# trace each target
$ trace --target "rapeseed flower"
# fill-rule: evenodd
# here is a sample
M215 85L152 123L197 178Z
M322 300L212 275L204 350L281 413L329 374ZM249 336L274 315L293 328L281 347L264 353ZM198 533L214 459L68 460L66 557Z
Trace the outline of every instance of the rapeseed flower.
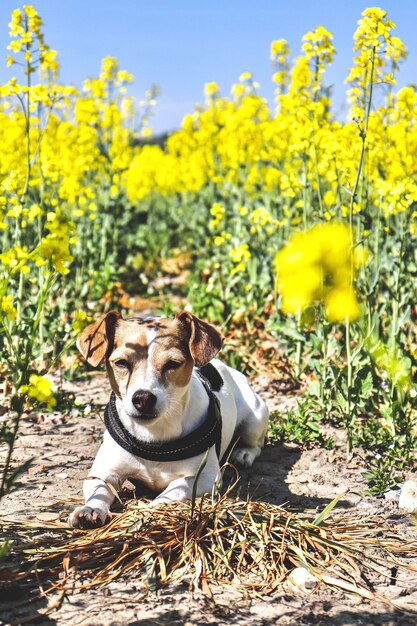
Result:
M0 298L0 309L6 316L9 321L14 321L17 316L17 310L13 303L13 295L5 295Z
M219 203L214 203L210 209L210 213L213 218L210 223L211 228L215 229L219 227L223 220L225 216L225 208Z
M29 265L29 261L32 255L29 252L27 247L17 245L0 254L0 263L12 274L20 272L24 274L29 274L30 270Z
M72 262L73 258L69 251L69 244L68 239L64 237L60 237L55 234L51 234L44 237L36 250L37 254L35 258L36 265L40 267L49 264L54 270L63 275L68 274L70 270L66 264Z
M56 405L56 400L53 394L52 382L44 376L33 374L29 378L29 385L23 385L19 388L19 392L39 402L47 405L50 410Z
M323 302L326 316L331 322L357 319L361 312L353 284L353 272L365 262L365 255L353 253L351 235L348 227L335 221L327 224L319 224L308 231L293 234L285 247L276 255L275 264L277 287L282 299L281 305L284 312L294 314L301 312L309 306Z
M229 256L234 264L230 271L231 275L234 275L238 273L242 273L246 271L247 267L247 263L251 257L251 253L248 244L244 243L232 248L229 252Z
M71 325L73 330L78 335L87 325L93 321L93 317L84 311L80 310L76 310L74 314L74 319Z
M354 53L353 66L348 75L346 82L352 85L348 91L348 98L351 103L351 117L361 120L365 115L365 110L368 104L370 84L378 83L395 84L394 74L398 69L399 63L405 59L407 55L406 49L400 38L391 36L391 31L396 27L395 23L388 19L386 10L375 7L364 9L354 36Z

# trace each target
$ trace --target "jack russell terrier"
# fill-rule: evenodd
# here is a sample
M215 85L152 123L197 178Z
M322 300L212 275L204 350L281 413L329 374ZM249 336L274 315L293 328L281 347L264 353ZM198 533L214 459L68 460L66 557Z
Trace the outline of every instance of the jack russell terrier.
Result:
M195 480L206 455L206 462L197 480L196 496L211 492L219 472L221 460L236 436L239 442L229 457L231 462L249 468L261 452L268 424L268 409L259 396L251 389L245 376L216 359L210 363L222 347L223 337L213 326L184 311L174 318L141 318L123 319L119 313L111 311L99 321L88 326L77 339L77 346L84 357L93 367L105 360L112 391L105 413L106 432L88 477L84 482L85 505L76 508L69 517L71 527L84 528L103 526L110 518L110 507L117 491L126 479L138 481L152 490L162 492L151 502L151 506L173 501L183 501L192 497Z

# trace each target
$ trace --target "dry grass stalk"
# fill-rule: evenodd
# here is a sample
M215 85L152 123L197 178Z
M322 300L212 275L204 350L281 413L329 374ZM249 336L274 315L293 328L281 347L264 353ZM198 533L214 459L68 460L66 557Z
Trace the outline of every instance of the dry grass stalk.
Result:
M229 491L223 496L207 497L191 502L179 502L151 509L142 501L134 500L104 528L88 531L70 531L63 523L53 522L31 525L32 529L54 531L58 534L53 542L50 537L32 540L32 547L23 550L39 580L54 578L55 582L44 592L59 591L61 596L76 589L105 585L119 576L134 575L154 588L179 579L188 579L191 585L211 594L214 585L227 584L251 596L267 595L276 590L294 568L305 567L318 582L366 597L381 598L370 589L366 581L372 571L379 577L391 577L391 568L400 566L416 572L416 566L399 562L398 556L417 557L417 542L408 542L381 525L381 519L372 516L358 521L352 517L328 516L336 500L314 521L305 513L293 513L282 507L262 502L232 498Z

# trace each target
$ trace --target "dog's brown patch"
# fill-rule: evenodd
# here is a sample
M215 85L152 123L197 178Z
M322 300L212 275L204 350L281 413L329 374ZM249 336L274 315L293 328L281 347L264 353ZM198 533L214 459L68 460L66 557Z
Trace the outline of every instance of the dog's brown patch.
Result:
M223 342L223 337L213 326L184 311L175 318L135 318L123 320L118 313L110 312L100 320L86 328L78 339L77 344L84 357L95 367L105 358L111 386L118 396L124 395L133 380L146 377L147 368L151 367L161 381L166 380L179 387L185 387L190 379L194 365L202 366L209 362L219 351Z
M165 379L180 387L187 385L190 379L194 363L191 357L188 346L188 339L181 324L175 319L162 318L154 320L120 320L117 326L114 341L114 349L108 360L108 373L112 387L119 396L125 394L131 382L140 377L144 378L149 367L154 371L161 380ZM130 367L120 367L120 363L125 361ZM179 364L175 368L171 367L172 364Z

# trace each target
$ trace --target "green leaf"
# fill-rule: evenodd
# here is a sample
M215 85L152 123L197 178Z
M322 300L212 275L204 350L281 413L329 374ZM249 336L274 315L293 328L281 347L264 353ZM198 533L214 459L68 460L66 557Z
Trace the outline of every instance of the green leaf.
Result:
M325 508L315 519L312 523L318 526L330 513L336 505L342 496L346 494L342 493L341 493L332 500Z
M296 341L303 342L303 344L306 340L306 337L295 329L287 326L279 326L275 329L279 332Z
M25 473L33 462L34 458L30 458L21 465L15 468L13 472L6 477L5 484L5 493L10 492L13 488L17 486L16 484L20 476Z
M373 389L374 384L373 383L373 378L372 373L373 372L369 371L366 377L362 380L361 389L361 394L364 396L369 396Z
M336 389L335 394L336 400L339 406L339 407L343 408L345 406L346 402L346 398L340 389Z
M0 547L0 562L5 558L9 550L10 546L11 543L9 539L6 539L2 545Z
M321 397L321 387L319 381L312 381L308 387L307 391L309 395L319 398Z

